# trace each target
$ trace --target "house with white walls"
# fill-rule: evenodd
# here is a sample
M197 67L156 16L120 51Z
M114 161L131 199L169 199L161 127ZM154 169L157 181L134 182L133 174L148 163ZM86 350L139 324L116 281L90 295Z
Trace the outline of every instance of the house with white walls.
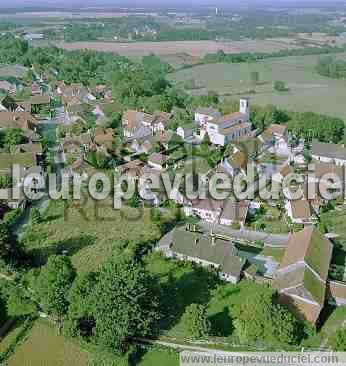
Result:
M252 125L250 122L250 103L248 98L241 98L240 101L240 105L239 112L237 112L211 119L207 121L204 127L209 137L211 143L217 145L224 146L229 143L238 141L243 138L251 135Z

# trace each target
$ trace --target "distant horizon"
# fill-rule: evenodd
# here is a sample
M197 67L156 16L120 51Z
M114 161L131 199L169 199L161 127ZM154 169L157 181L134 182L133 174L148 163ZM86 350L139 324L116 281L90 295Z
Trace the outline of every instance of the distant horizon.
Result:
M186 7L186 1L182 0L169 0L162 3L162 0L87 0L83 1L79 0L63 0L57 4L56 0L13 0L10 2L6 1L0 3L0 9L7 9L23 10L38 9L46 10L82 9L99 7L116 8L149 8L156 7L160 8L182 6ZM299 8L308 7L331 7L334 5L345 5L344 1L338 0L304 0L300 1L296 0L192 0L188 6L190 8L196 6L223 6L229 8L238 8L256 6L276 7L295 6ZM16 9L21 6L23 9Z

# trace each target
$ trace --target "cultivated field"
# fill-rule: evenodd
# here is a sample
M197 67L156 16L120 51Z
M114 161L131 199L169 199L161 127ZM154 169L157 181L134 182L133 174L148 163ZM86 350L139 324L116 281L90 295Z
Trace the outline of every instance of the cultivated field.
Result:
M344 80L336 80L320 76L315 70L316 63L322 56L303 56L299 57L289 57L277 59L268 59L257 63L227 64L209 64L196 66L188 69L182 70L170 75L171 80L178 83L194 78L198 85L203 85L201 89L194 90L193 93L204 93L208 90L214 90L225 96L231 96L235 98L242 94L248 94L250 89L255 89L255 94L251 95L253 103L262 105L273 104L280 107L298 111L312 111L346 119L346 109L344 103L346 92L346 84ZM284 81L290 90L286 92L278 92L273 89L273 83L276 79ZM255 86L251 85L250 76L251 71L259 71L259 84ZM339 54L339 58L346 59L346 54Z
M134 42L130 43L110 42L75 42L71 43L61 42L56 45L69 50L82 49L90 49L100 51L106 51L118 53L125 56L141 56L153 53L160 55L173 55L181 53L186 53L193 57L202 57L208 53L214 53L221 49L228 53L253 52L272 52L290 48L297 48L294 39L273 39L269 40L257 41L259 40L221 42L211 41L180 41L158 42Z

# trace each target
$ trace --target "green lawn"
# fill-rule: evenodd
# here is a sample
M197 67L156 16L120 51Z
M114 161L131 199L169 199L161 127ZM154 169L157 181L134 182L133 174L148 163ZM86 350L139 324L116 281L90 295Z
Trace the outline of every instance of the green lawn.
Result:
M86 350L81 347L81 345L61 335L58 335L56 327L44 320L36 320L31 329L27 330L24 337L14 343L19 334L23 331L24 322L17 322L0 343L0 355L6 352L10 346L14 345L16 346L6 361L8 366L72 366L114 366L129 365L126 360L126 356L123 358L100 351L91 347ZM150 366L154 365L179 366L179 356L177 352L167 349L151 347L140 351L130 364L132 366Z
M156 254L153 254L147 257L148 268L152 273L159 277L160 282L164 290L164 302L163 306L164 312L168 316L163 320L162 327L166 330L163 335L185 339L188 335L185 325L182 321L182 316L186 307L192 303L199 303L207 305L209 317L212 327L212 335L215 336L227 337L231 335L233 330L232 321L232 305L243 302L246 297L261 289L263 290L263 286L249 281L243 281L237 285L227 284L220 281L211 274L205 271L187 264L163 258Z
M317 335L313 337L308 338L303 344L303 346L313 348L322 346L326 347L330 346L333 339L335 333L343 324L346 320L346 306L342 306L335 309L329 308L327 306L323 312L328 313L327 318L321 329Z
M178 366L179 364L179 357L178 353L167 349L158 349L152 348L154 349L150 349L143 355L141 360L139 361L138 366L173 366Z
M0 169L7 170L7 169L11 169L13 164L19 164L24 167L31 166L32 166L35 161L35 154L28 152L30 153L16 153L18 154L2 153L0 155Z
M86 272L95 269L128 241L145 245L151 241L156 241L160 236L160 228L151 219L150 210L123 208L119 210L114 210L110 202L103 201L98 208L93 201L75 201L75 207L71 202L51 201L43 222L28 229L23 238L24 245L34 257L38 265L44 263L49 255L58 253L67 250L74 264L79 272Z
M337 234L340 236L336 239L336 243L343 247L346 251L346 206L337 206L335 210L332 210L325 213L322 213L320 219L321 219L321 223L325 228L328 232Z
M333 239L334 245L333 255L332 260L332 264L329 275L333 278L339 280L346 281L346 270L345 272L346 264L346 206L337 206L335 209L321 214L320 218L321 222L321 228L327 232L336 234L339 236L335 239Z
M184 161L184 166L178 169L177 170L178 173L189 174L195 173L196 174L207 174L213 167L206 159L199 157L193 157L195 158L191 158Z
M265 205L266 211L265 213L249 224L250 228L256 230L263 230L269 233L289 233L289 228L284 220L280 211L277 207L272 207L268 205Z
M206 64L179 71L170 75L171 81L180 82L193 78L206 88L195 92L199 93L214 89L222 95L231 95L237 99L239 94L248 94L248 90L254 88L250 81L250 71L258 71L260 76L260 83L255 87L256 93L251 95L253 103L261 105L272 104L284 108L297 111L311 111L339 117L346 118L346 112L343 101L346 90L345 80L336 80L323 77L316 73L314 68L317 62L322 56L303 56L299 57L292 57L269 59L255 63L227 64ZM273 83L276 79L284 81L290 90L286 92L278 92L273 90ZM339 54L339 58L346 59L346 54Z
M93 358L91 354L83 350L77 345L68 340L62 336L58 336L56 330L42 321L37 321L34 326L23 341L16 349L14 354L10 358L8 362L8 366L47 366L69 366L73 365L78 366L91 366Z

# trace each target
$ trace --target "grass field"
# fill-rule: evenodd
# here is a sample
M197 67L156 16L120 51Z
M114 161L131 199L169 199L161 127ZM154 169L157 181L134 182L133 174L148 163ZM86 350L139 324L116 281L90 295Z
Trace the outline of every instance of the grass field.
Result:
M100 366L128 365L126 361L113 355L101 353L100 354L87 351L83 349L79 345L61 335L57 335L57 329L45 321L41 320L37 320L21 342L17 346L13 354L8 360L6 364L8 366ZM151 366L156 365L175 366L179 366L179 358L178 353L167 349L149 348L129 364L132 366ZM8 341L13 336L11 332L1 341L0 346L2 350L7 345Z
M96 207L92 201L86 202L77 201L76 206L65 206L63 201L52 201L46 214L46 219L41 223L30 228L23 239L26 247L34 256L38 264L44 263L49 255L67 250L75 266L80 272L94 270L102 263L113 254L127 241L145 244L150 241L157 240L160 236L159 226L151 221L150 210L141 211L128 208L120 210L113 210L110 201L108 206ZM107 204L103 201L102 205Z
M178 83L192 78L205 88L194 92L203 93L207 90L213 90L218 92L222 95L238 98L238 94L247 94L249 89L255 89L256 93L251 95L252 103L262 105L273 104L279 107L297 111L312 111L339 117L346 118L346 110L344 106L344 96L346 92L346 84L344 80L336 80L323 77L316 73L314 69L317 62L321 56L303 56L299 57L289 57L277 59L269 59L255 63L229 64L206 64L179 71L170 75L171 80ZM273 90L273 83L276 79L284 81L290 90L286 92L278 92ZM249 80L251 71L259 71L260 84L254 87ZM339 58L346 59L346 54L339 54Z
M8 366L63 366L69 366L73 365L78 366L87 366L92 365L92 355L82 350L78 346L62 337L57 335L56 329L52 328L48 325L38 320L34 326L23 341L17 348L14 354L8 361Z
M178 366L179 364L179 357L177 353L173 351L166 349L152 349L150 350L144 354L142 358L138 364L138 366L162 366Z

